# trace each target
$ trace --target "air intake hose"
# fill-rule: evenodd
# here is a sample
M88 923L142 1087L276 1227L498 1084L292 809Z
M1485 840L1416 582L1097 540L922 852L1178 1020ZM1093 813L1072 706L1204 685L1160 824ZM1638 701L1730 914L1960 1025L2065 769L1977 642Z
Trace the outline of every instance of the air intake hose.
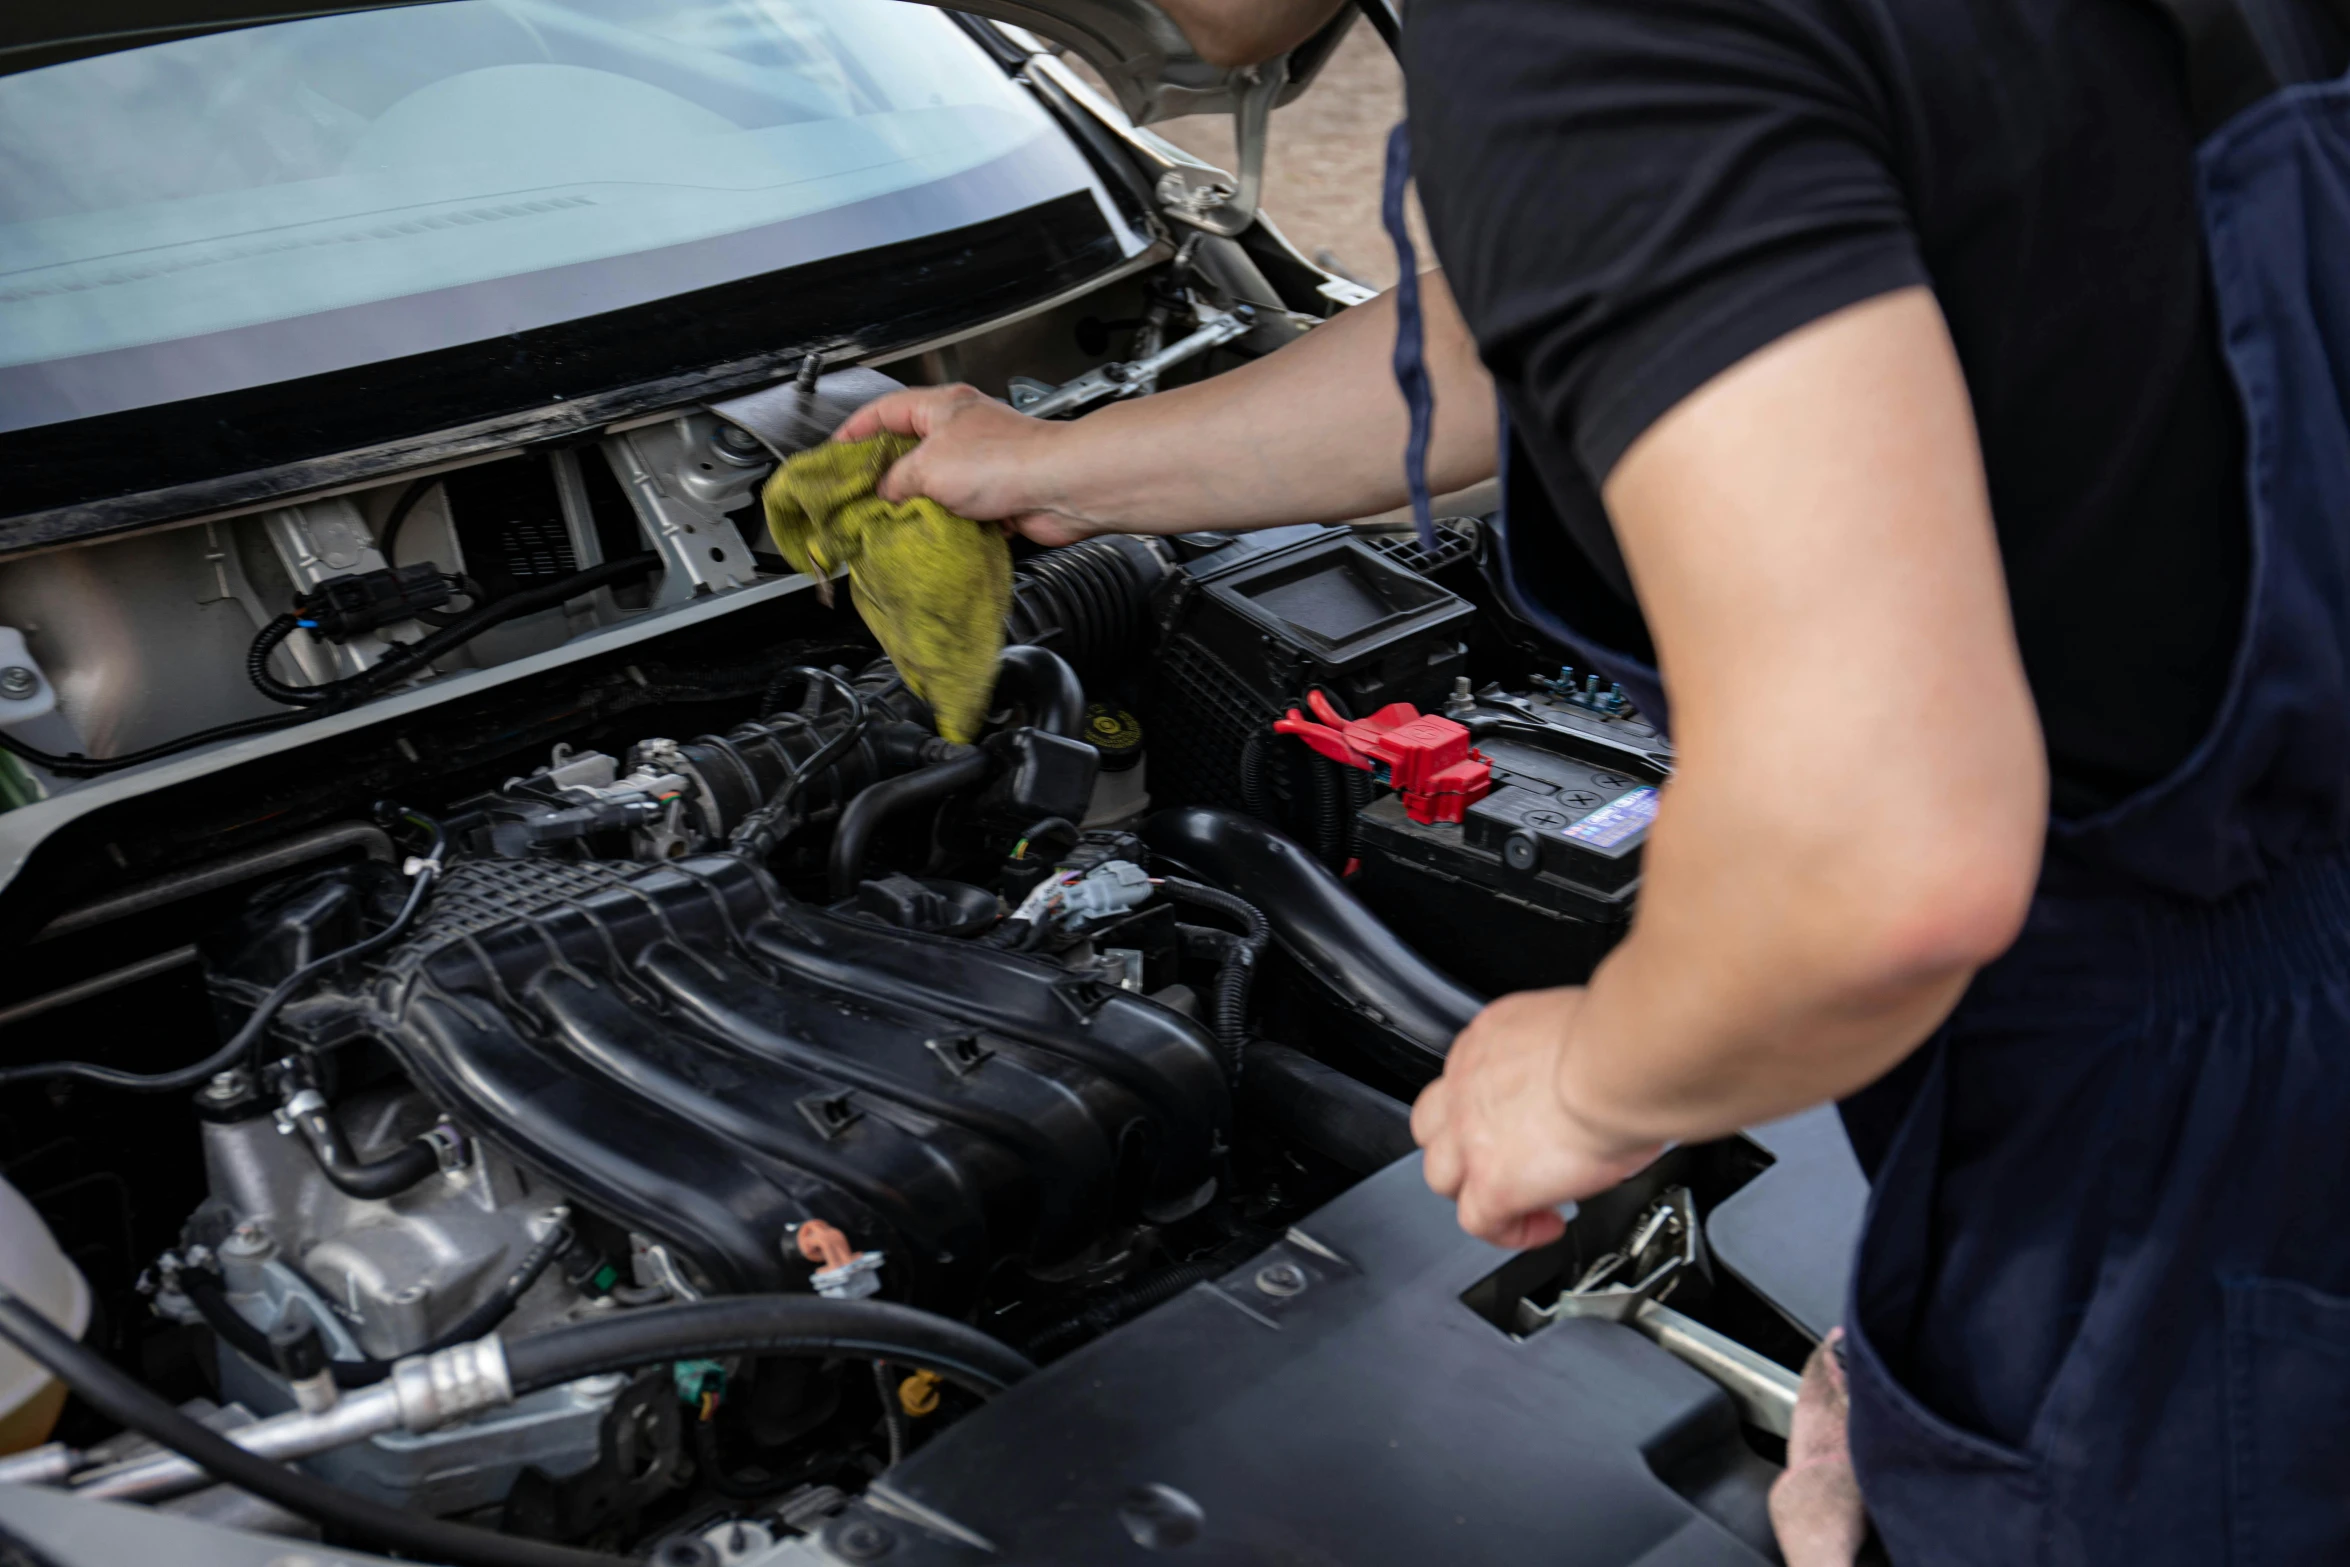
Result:
M1334 873L1294 840L1251 818L1213 807L1188 806L1157 813L1144 824L1143 837L1153 854L1184 868L1193 878L1236 894L1266 914L1276 945L1356 1016L1371 1022L1387 1064L1408 1078L1423 1079L1436 1075L1453 1038L1482 1007L1482 999L1432 966L1358 902Z
M1150 598L1168 570L1168 562L1154 543L1127 535L1106 535L1035 555L1016 567L1013 604L1006 625L1008 643L1047 646L1080 669L1097 671L1109 663L1138 655L1150 629Z

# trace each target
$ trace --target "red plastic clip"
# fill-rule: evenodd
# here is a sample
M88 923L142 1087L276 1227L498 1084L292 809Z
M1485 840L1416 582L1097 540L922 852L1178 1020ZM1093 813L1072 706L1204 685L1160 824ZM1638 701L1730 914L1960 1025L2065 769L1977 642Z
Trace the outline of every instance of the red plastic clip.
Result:
M1423 714L1409 703L1392 703L1360 721L1343 718L1319 690L1307 695L1316 719L1309 719L1295 709L1272 725L1276 732L1293 735L1330 760L1380 776L1400 793L1409 817L1424 824L1461 822L1467 807L1491 791L1490 762L1469 744L1469 733L1463 725L1437 714Z

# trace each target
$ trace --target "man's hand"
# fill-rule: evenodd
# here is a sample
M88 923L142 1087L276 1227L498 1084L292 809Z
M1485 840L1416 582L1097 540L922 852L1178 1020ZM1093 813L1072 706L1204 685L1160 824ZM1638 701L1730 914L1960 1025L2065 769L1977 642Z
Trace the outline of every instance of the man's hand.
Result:
M1073 427L1030 418L964 384L912 389L883 396L855 412L834 434L836 440L855 441L887 432L914 437L923 443L890 469L877 489L883 499L895 502L925 496L973 520L999 522L1043 545L1072 543L1105 530L1103 525L1069 511L1056 449L1067 444Z
M1580 987L1507 995L1487 1006L1455 1040L1443 1075L1423 1092L1412 1112L1413 1135L1426 1151L1424 1175L1434 1192L1457 1201L1462 1227L1499 1246L1522 1248L1548 1243L1564 1231L1556 1206L1606 1190L1648 1164L1663 1146L1610 1137L1574 1114L1559 1092L1559 1068L1586 994Z

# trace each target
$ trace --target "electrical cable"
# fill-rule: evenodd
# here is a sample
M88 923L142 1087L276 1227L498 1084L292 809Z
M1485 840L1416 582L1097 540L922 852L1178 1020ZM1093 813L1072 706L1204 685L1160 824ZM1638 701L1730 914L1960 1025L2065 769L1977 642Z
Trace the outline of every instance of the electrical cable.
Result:
M263 696L286 705L311 706L331 700L323 688L301 688L288 686L277 680L268 669L269 661L279 646L300 626L301 615L290 611L274 617L256 635L248 649L245 664L248 680Z
M899 1407L890 1379L889 1364L884 1359L872 1362L872 1374L881 1409L887 1444L888 1466L894 1468L904 1459L906 1447L906 1435L903 1412Z
M279 686L283 695L264 689L273 699L301 705L294 710L231 722L196 731L134 752L102 758L42 751L0 730L0 749L60 778L98 777L161 760L208 744L289 727L361 699L501 622L646 573L660 563L656 553L644 552L577 572L471 610L441 629L413 643L396 645L386 658L359 675L318 687ZM258 636L255 645L264 661L272 648L260 649ZM277 634L280 641L293 627Z
M336 709L369 697L435 659L467 643L497 625L646 573L661 563L657 552L645 551L586 568L482 604L414 642L389 644L382 659L357 674L311 687L284 686L256 668L267 656L261 642L285 617L264 628L248 658L248 672L255 676L255 684L274 700Z
M0 730L0 748L22 760L63 779L101 776L156 761L211 743L284 728L308 720L313 714L299 710L271 714L210 727L134 752L106 758L91 758L78 753L63 755L41 751Z
M717 1298L673 1306L647 1308L548 1329L505 1344L510 1383L517 1398L583 1377L683 1359L717 1358L732 1354L885 1360L935 1372L945 1381L987 1398L1032 1374L1035 1365L1020 1353L978 1329L946 1317L877 1299L835 1300L813 1295L778 1294Z
M404 1511L250 1452L178 1410L59 1329L5 1288L0 1286L0 1334L103 1415L189 1460L214 1478L324 1525L332 1535L370 1548L388 1550L453 1567L634 1567L629 1558L517 1537Z
M387 567L397 567L396 551L399 535L412 510L432 488L442 483L445 476L433 475L414 480L400 494L377 534L377 551Z
M763 861L788 830L782 826L806 783L836 763L861 737L873 710L855 686L832 672L812 666L793 666L779 673L767 689L770 702L784 676L799 674L812 685L829 684L847 704L847 716L840 732L820 746L804 765L792 769L769 801L738 823L729 839L735 850ZM875 702L882 701L899 682L893 681L891 687L876 695ZM800 715L811 723L816 712Z
M442 824L420 812L400 810L401 818L426 828L432 836L427 853L412 862L414 878L403 905L391 923L381 931L299 967L265 996L230 1040L217 1051L194 1064L165 1073L137 1074L85 1061L50 1062L0 1069L0 1088L62 1077L138 1093L169 1093L193 1088L246 1058L258 1047L279 1010L307 983L338 964L376 952L402 937L418 919L441 873L448 838Z
M1254 904L1225 891L1171 876L1158 883L1162 896L1221 914L1242 924L1245 932L1237 937L1224 932L1224 959L1218 973L1211 1008L1212 1024L1225 1054L1228 1077L1237 1083L1244 1067L1247 1042L1247 1008L1254 971L1271 936L1270 923Z

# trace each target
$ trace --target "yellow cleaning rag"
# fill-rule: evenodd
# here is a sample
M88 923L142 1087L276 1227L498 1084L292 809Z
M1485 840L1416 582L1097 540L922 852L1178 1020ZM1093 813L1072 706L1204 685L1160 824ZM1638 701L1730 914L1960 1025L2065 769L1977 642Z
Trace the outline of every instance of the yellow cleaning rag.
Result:
M964 744L977 740L992 694L1012 590L1009 543L997 527L971 521L926 498L891 504L874 493L883 474L918 443L906 436L884 435L858 442L827 442L786 459L765 486L763 499L771 536L787 560L828 587L833 572L846 567L856 607L913 692L932 707L941 737Z

